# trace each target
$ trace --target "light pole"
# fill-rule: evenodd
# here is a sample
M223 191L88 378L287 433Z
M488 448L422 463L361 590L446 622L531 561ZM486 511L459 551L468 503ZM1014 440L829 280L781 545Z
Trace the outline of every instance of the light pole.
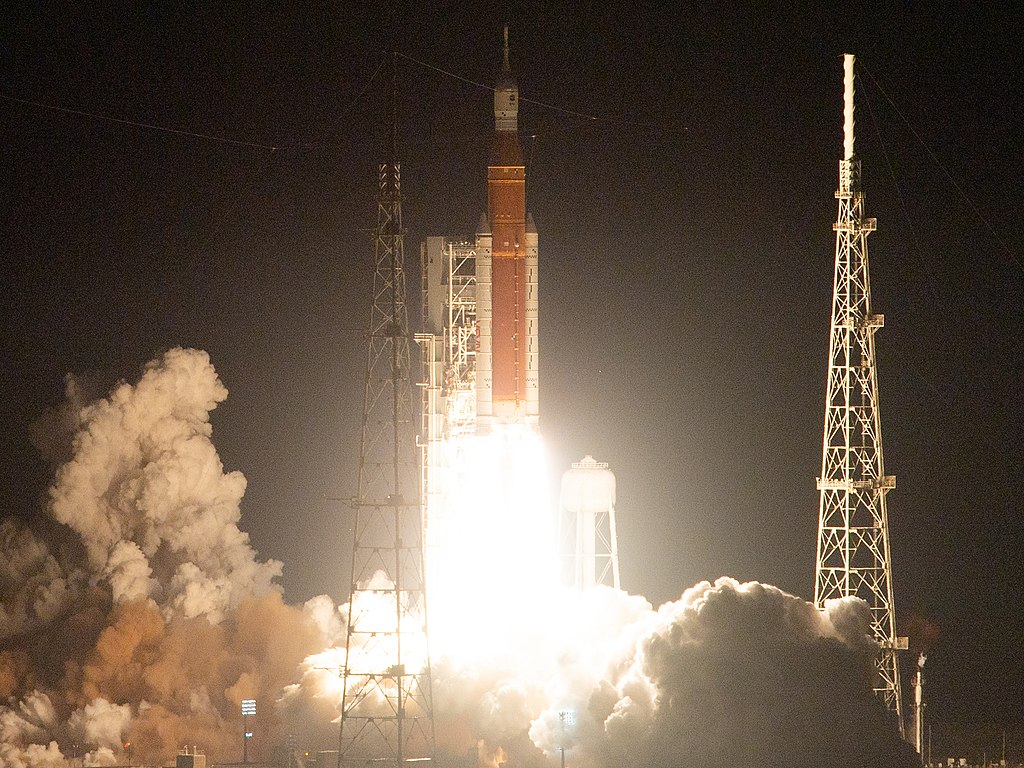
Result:
M247 699L242 701L241 705L241 709L243 720L243 764L248 764L248 740L253 737L253 732L248 729L247 723L247 719L249 715L256 716L256 699Z

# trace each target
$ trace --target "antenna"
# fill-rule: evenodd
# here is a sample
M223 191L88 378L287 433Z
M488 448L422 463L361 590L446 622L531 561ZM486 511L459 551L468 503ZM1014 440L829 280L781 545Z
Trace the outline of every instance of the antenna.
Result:
M392 52L391 107L390 155L389 156L391 165L397 168L399 163L398 159L397 142L398 131L397 92L397 82L398 52Z
M873 312L870 287L867 236L876 229L876 219L865 217L860 162L854 155L854 56L844 55L844 159L839 162L838 214L834 229L836 233L835 259L821 471L817 484L820 493L814 603L821 609L829 599L851 596L861 597L870 609L872 635L880 647L874 691L896 715L903 730L897 650L906 649L906 638L896 637L889 535L886 501L888 491L896 488L896 477L885 473L875 351L875 332L884 326L884 316Z
M854 157L854 123L854 65L855 57L851 54L844 54L844 160L851 161Z
M509 26L506 21L503 28L503 36L504 40L503 51L503 72L510 72L509 39Z

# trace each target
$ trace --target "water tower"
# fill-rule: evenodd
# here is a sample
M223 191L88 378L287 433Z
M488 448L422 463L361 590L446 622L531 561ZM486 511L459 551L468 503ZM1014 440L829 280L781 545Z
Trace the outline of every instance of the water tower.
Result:
M614 474L607 463L596 461L588 454L563 474L561 490L562 530L563 551L568 550L570 542L574 542L573 554L569 556L572 568L572 583L579 589L586 589L600 584L620 589L620 581L614 506L616 497L616 484Z

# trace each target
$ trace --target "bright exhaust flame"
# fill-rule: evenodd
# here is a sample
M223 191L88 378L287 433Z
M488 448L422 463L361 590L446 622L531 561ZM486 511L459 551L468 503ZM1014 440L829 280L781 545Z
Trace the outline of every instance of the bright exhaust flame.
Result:
M447 443L445 494L439 508L428 512L426 565L432 654L439 656L474 656L483 651L493 656L495 643L508 636L509 617L537 612L543 600L558 588L558 575L554 515L550 499L545 452L540 434L519 426L497 426L492 434L461 437Z
M392 668L401 656L403 668L414 675L426 669L428 652L425 637L419 632L402 627L400 655L398 651L399 636L395 603L394 583L385 573L378 571L362 586L363 590L343 609L349 612L350 618L356 613L362 642L351 644L347 653L344 645L334 646L307 657L303 663L305 681L316 691L316 698L340 703L345 692L343 672L347 669L349 674L349 696L358 691L360 712L387 709L386 693L394 687L387 684L374 684L373 680L380 677L380 671Z
M532 664L535 654L549 655L543 640L556 619L556 601L565 595L558 584L556 535L543 440L536 432L517 425L497 427L490 435L467 435L445 443L444 493L427 514L425 561L431 656L434 665L469 670L475 675L484 670ZM342 672L348 669L350 691L369 692L360 709L388 708L378 687L368 683L371 675L388 668L398 660L394 584L384 572L377 572L341 611L360 628L347 652L342 643L305 659L303 682L319 701L340 703L344 693ZM422 634L403 631L401 659L405 669L414 674L425 670L428 652ZM532 618L527 626L519 618L524 616Z

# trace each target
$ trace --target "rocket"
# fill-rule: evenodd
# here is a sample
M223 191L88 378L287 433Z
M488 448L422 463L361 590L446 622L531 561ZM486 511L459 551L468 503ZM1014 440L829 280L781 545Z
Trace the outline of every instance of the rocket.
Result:
M526 211L526 171L517 128L518 106L518 87L512 75L509 58L508 25L504 29L503 63L494 90L495 130L488 167L488 212L481 220L477 235L477 301L478 341L476 376L478 432L488 432L497 424L521 424L536 430L539 424L538 269L538 235L532 218Z

